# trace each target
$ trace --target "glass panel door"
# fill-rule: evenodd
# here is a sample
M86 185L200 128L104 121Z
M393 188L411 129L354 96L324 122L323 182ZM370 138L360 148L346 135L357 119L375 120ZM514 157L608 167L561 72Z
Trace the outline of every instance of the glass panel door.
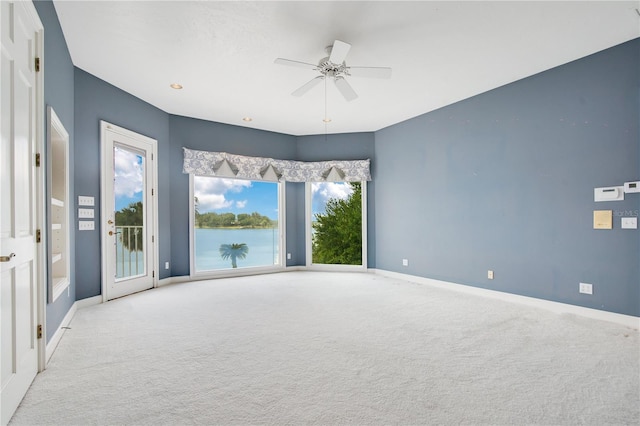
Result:
M116 232L115 247L116 269L116 282L145 274L146 268L145 243L146 239L145 214L145 160L142 154L116 144L113 149L114 163L114 186L115 224Z

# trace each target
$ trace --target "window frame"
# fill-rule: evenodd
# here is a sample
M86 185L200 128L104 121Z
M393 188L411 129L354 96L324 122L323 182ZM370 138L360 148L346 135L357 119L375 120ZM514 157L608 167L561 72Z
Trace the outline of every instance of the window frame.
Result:
M306 268L309 269L323 271L331 271L360 272L367 270L367 250L368 244L367 231L368 227L367 220L368 215L367 206L367 196L368 188L367 181L363 180L361 182L361 203L362 219L361 217L362 228L361 232L362 238L362 265L324 264L312 263L312 217L313 213L312 208L312 184L317 182L305 182L305 226Z
M279 264L266 266L253 266L216 270L196 271L195 262L195 227L194 182L194 176L217 179L235 179L233 178L189 174L189 249L190 279L194 280L240 276L255 275L285 271L286 265L286 248L285 244L286 240L286 225L285 202L286 198L285 189L286 185L282 182L272 182L278 185L278 241L279 247L278 258ZM246 179L234 178L238 180L248 180Z

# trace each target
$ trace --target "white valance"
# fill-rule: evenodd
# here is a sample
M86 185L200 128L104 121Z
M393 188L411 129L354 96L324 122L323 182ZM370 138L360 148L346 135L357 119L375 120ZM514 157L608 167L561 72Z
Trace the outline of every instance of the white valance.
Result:
M294 161L260 157L254 157L230 154L223 152L213 152L194 150L183 148L184 154L183 173L208 176L227 177L263 181L315 182L330 181L342 181L347 182L370 181L370 160L340 161L336 160L315 162Z

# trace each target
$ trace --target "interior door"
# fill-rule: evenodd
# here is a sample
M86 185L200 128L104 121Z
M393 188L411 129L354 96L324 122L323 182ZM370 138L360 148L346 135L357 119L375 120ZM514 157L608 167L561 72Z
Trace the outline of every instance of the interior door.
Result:
M38 112L42 107L38 101L38 86L35 67L35 53L41 39L39 33L42 27L32 3L0 1L1 61L1 119L0 172L1 176L0 201L0 334L1 343L0 364L0 424L7 424L38 371L38 355L37 326L39 297L38 288L38 253L36 243L36 220L37 216L35 158Z
M102 165L103 187L102 191L103 273L103 298L109 300L152 288L155 284L155 228L155 216L156 206L154 190L156 140L138 134L102 121L103 160Z

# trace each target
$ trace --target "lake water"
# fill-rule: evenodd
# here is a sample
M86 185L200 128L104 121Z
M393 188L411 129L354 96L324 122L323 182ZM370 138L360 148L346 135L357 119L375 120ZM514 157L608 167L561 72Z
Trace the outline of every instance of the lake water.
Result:
M245 243L248 247L249 251L245 259L237 259L237 268L263 266L270 266L277 264L279 255L278 244L278 229L195 229L195 255L196 271L203 271L225 269L231 269L231 259L223 260L219 252L219 248L223 244ZM130 251L123 247L121 241L117 237L116 242L117 261L116 268L116 278L128 277L144 273L145 269L143 252Z
M237 268L263 266L272 266L278 262L279 250L278 244L279 240L278 229L204 229L196 228L195 233L195 255L196 271L231 269L231 259L223 260L220 254L219 249L222 244L237 244L244 243L248 246L249 250L246 259L237 259Z

